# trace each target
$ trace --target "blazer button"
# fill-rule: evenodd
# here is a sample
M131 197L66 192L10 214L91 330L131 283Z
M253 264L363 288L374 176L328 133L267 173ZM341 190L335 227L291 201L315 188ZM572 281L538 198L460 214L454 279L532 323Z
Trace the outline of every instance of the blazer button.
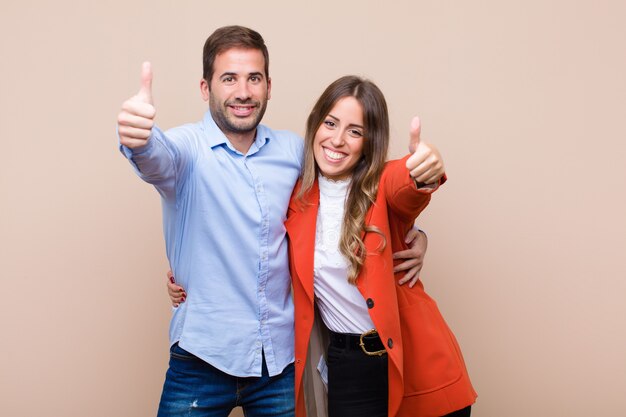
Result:
M393 348L393 340L390 338L389 337L387 344L389 348Z
M371 309L374 307L374 301L370 298L369 297L366 301L367 306L370 310Z

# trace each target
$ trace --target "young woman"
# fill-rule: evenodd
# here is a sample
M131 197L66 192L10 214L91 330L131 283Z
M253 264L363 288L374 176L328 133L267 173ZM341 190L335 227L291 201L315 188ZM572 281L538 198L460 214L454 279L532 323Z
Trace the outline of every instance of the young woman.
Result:
M445 179L437 171L409 173L405 166L407 157L385 163L389 140L388 112L383 94L372 82L348 75L337 80L326 89L315 105L307 121L303 172L293 194L286 223L290 244L290 257L296 320L296 409L299 416L305 415L303 374L307 365L318 366L317 358L307 357L317 309L330 340L326 358L328 369L328 413L330 417L347 416L425 416L468 415L476 396L471 384L457 343L440 314L434 301L425 293L421 282L412 288L397 285L398 277L394 276L392 253L405 248L403 237L429 202L431 194ZM420 147L418 127L413 125L412 144Z
M419 214L428 204L432 193L445 181L441 159L428 145L419 143L419 121L412 123L411 144L415 153L400 160L386 161L389 139L388 111L383 94L372 82L354 76L345 76L329 85L315 105L307 121L303 172L292 196L285 225L289 238L290 262L295 304L295 369L296 415L341 417L358 416L468 416L476 395L471 385L457 342L445 323L434 301L426 294L420 281L414 286L398 285L403 273L395 273L392 253L406 249L404 238ZM405 166L409 157L422 158L429 161L410 173ZM320 381L327 363L327 394Z

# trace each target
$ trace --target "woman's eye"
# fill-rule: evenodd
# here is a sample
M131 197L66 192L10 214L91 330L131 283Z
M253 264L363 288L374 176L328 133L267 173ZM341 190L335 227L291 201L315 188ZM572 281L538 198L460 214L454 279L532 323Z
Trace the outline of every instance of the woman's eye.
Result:
M327 126L330 127L335 127L335 123L331 120L327 120L323 123Z

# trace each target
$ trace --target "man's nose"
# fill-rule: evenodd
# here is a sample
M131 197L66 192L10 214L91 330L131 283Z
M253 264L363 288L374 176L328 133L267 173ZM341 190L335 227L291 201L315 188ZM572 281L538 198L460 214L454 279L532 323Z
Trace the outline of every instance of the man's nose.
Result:
M247 81L245 81L238 83L238 84L236 92L236 98L243 101L248 100L251 96L251 92L248 84Z

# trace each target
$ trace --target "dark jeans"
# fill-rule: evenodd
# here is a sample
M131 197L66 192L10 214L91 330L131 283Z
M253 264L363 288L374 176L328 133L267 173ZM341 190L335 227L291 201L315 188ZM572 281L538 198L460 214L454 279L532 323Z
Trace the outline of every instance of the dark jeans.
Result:
M170 350L170 360L157 417L186 416L211 417L227 417L235 406L241 406L246 417L291 417L295 416L294 387L294 365L290 364L280 375L270 377L264 359L261 377L234 377L219 370L174 344Z
M388 405L388 372L387 355L377 356L368 356L362 351L336 347L331 345L328 349L327 361L328 369L328 407L329 417L387 417ZM471 412L471 405L463 409L459 410L442 417L469 417Z

